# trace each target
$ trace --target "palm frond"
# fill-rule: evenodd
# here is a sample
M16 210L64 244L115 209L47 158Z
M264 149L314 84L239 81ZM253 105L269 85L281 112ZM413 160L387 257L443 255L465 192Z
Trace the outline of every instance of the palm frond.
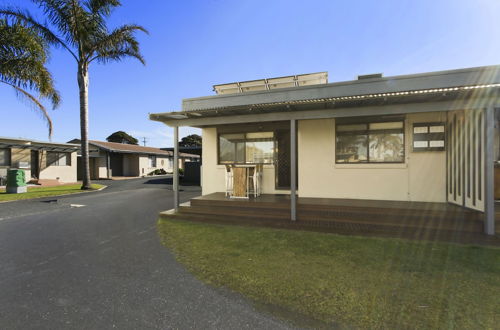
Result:
M148 33L148 31L142 26L132 24L122 26L114 30L110 33L99 37L93 46L92 53L93 57L89 59L89 62L96 60L101 63L106 63L112 61L119 61L127 57L132 57L138 59L143 64L145 64L145 60L141 53L140 54L139 44L134 34L138 31Z
M19 9L11 8L0 8L0 17L13 21L20 22L34 29L49 43L57 47L61 46L62 47L69 51L72 56L76 59L78 59L76 55L66 42L61 38L51 31L47 23L42 23L37 21L28 11L24 11Z
M49 139L51 139L53 132L53 123L49 115L47 110L39 100L34 96L27 91L17 86L5 81L0 80L0 82L8 85L15 89L17 96L28 101L34 110L38 112L46 122L49 133Z
M131 24L122 26L114 30L110 33L103 34L96 37L96 39L89 52L89 56L93 56L94 54L101 55L105 52L117 48L117 49L122 48L127 46L127 42L131 44L129 45L138 49L138 43L133 35L137 31L143 32L147 34L148 32L146 29L138 25Z
M60 101L59 93L55 90L53 80L51 75L45 66L48 56L48 50L47 45L41 36L34 30L25 26L20 23L8 24L6 20L0 19L0 79L16 86L24 89L28 88L35 91L43 97L51 100L55 109Z
M121 6L121 2L118 0L86 0L85 3L86 8L95 15L101 16L102 17L106 17L110 15L112 10L116 7Z

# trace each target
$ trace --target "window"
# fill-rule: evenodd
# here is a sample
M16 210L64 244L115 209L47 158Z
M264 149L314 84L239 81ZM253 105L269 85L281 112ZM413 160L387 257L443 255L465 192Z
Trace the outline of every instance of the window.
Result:
M403 121L392 121L388 122L374 122L347 124L338 124L336 127L336 163L400 163L404 162L404 126Z
M445 127L444 123L415 123L413 126L413 151L445 151Z
M10 166L11 159L10 154L10 149L4 148L6 149L0 149L0 166Z
M273 162L274 156L274 136L273 132L253 132L249 133L223 134L219 134L219 163L224 164L238 163L261 164L269 164Z
M157 159L155 155L151 155L147 158L149 158L149 167L151 168L155 168L157 165Z
M47 152L47 158L46 160L47 164L47 168L49 166L70 166L71 164L71 154L69 153L55 152Z

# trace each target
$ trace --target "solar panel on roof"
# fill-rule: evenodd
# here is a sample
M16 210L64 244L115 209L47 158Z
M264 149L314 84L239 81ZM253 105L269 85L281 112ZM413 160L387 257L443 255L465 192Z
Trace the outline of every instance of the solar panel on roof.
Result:
M318 73L312 73L281 77L269 78L257 80L246 81L214 85L213 90L219 95L242 93L249 92L271 90L283 88L288 88L324 84L328 83L328 72L320 72Z

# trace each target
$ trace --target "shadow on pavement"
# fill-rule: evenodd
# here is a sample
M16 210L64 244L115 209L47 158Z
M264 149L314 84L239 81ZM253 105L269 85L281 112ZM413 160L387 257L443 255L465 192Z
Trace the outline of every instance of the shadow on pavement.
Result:
M171 177L166 177L168 178L163 177L161 178L156 178L145 181L143 184L161 184L172 185L173 183L173 178ZM195 183L188 182L184 181L181 177L180 181L180 185L183 186L199 186L199 184Z

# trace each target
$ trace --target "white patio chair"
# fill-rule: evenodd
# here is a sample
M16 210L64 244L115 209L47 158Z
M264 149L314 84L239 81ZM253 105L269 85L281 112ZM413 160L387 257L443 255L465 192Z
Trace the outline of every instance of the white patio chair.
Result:
M262 188L263 172L263 166L264 165L261 164L257 165L257 182L256 180L257 188L257 196L260 196L262 192Z
M248 176L247 191L247 195L253 194L254 196L255 197L260 196L261 192L260 193L261 185L261 177L262 175L261 170L261 166L263 165L257 165L254 167L250 167L249 169Z
M232 166L230 165L225 165L225 179L226 189L225 196L231 196L231 195L233 191L233 177Z

